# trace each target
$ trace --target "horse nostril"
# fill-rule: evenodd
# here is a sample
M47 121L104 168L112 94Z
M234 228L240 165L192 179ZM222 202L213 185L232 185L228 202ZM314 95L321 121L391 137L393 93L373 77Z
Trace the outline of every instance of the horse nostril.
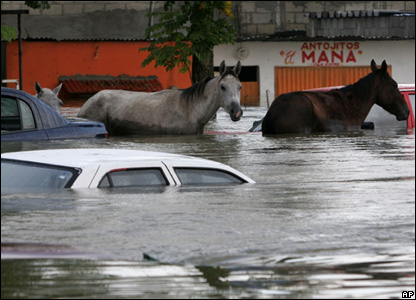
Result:
M235 113L235 109L232 114L231 112L230 114L232 121L239 121L243 113L241 109L239 111L238 109Z
M232 120L234 121L238 121L241 117L242 115L242 111L240 106L236 103L232 103L228 108L229 109L228 111Z

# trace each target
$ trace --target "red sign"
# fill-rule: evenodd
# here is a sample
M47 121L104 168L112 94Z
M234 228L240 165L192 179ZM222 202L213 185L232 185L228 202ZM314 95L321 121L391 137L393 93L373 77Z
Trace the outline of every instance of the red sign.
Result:
M300 60L299 64L306 64L314 66L339 66L343 64L356 63L357 61L356 56L362 54L359 42L304 42L299 51L297 50L280 51L281 56L285 57L285 65L291 65L295 64L296 60Z

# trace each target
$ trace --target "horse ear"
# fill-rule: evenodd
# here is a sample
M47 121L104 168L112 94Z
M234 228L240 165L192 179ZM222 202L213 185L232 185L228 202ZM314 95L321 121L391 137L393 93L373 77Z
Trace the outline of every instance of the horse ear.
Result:
M36 81L35 84L35 89L36 93L40 95L42 93L42 89L39 83Z
M387 71L387 65L385 60L383 60L381 67L382 73L386 73Z
M374 73L377 69L377 66L374 60L375 59L372 59L371 64L372 73L373 71Z
M53 91L53 92L57 97L58 95L58 94L62 86L62 83L56 87Z
M237 77L241 71L241 63L239 60L236 65L233 69L233 71L236 75Z
M220 74L222 74L226 71L226 67L225 60L223 60L220 65L219 72L220 70Z

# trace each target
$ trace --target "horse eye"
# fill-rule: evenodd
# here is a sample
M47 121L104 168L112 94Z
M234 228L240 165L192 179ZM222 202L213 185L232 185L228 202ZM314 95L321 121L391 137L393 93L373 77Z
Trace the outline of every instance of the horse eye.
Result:
M241 90L242 88L242 86L240 86L239 85L238 90Z
M221 85L221 90L225 91L226 89L227 88L223 85Z

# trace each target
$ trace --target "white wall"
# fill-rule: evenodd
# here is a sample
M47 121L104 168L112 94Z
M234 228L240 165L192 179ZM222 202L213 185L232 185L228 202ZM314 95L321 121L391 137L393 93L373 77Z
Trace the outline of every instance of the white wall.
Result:
M351 41L299 42L250 42L236 43L233 45L222 45L214 48L214 65L219 66L222 60L225 60L227 65L231 66L235 65L238 60L236 56L237 51L240 47L244 47L249 51L249 55L245 59L241 59L242 66L259 66L259 70L260 100L261 106L266 106L266 90L269 90L270 103L274 98L274 67L279 66L310 66L318 64L319 57L321 57L320 66L331 64L338 66L369 66L373 58L379 66L385 59L387 64L392 66L392 77L399 83L415 83L415 40L387 40L385 41ZM313 53L315 56L315 63L312 62Z

